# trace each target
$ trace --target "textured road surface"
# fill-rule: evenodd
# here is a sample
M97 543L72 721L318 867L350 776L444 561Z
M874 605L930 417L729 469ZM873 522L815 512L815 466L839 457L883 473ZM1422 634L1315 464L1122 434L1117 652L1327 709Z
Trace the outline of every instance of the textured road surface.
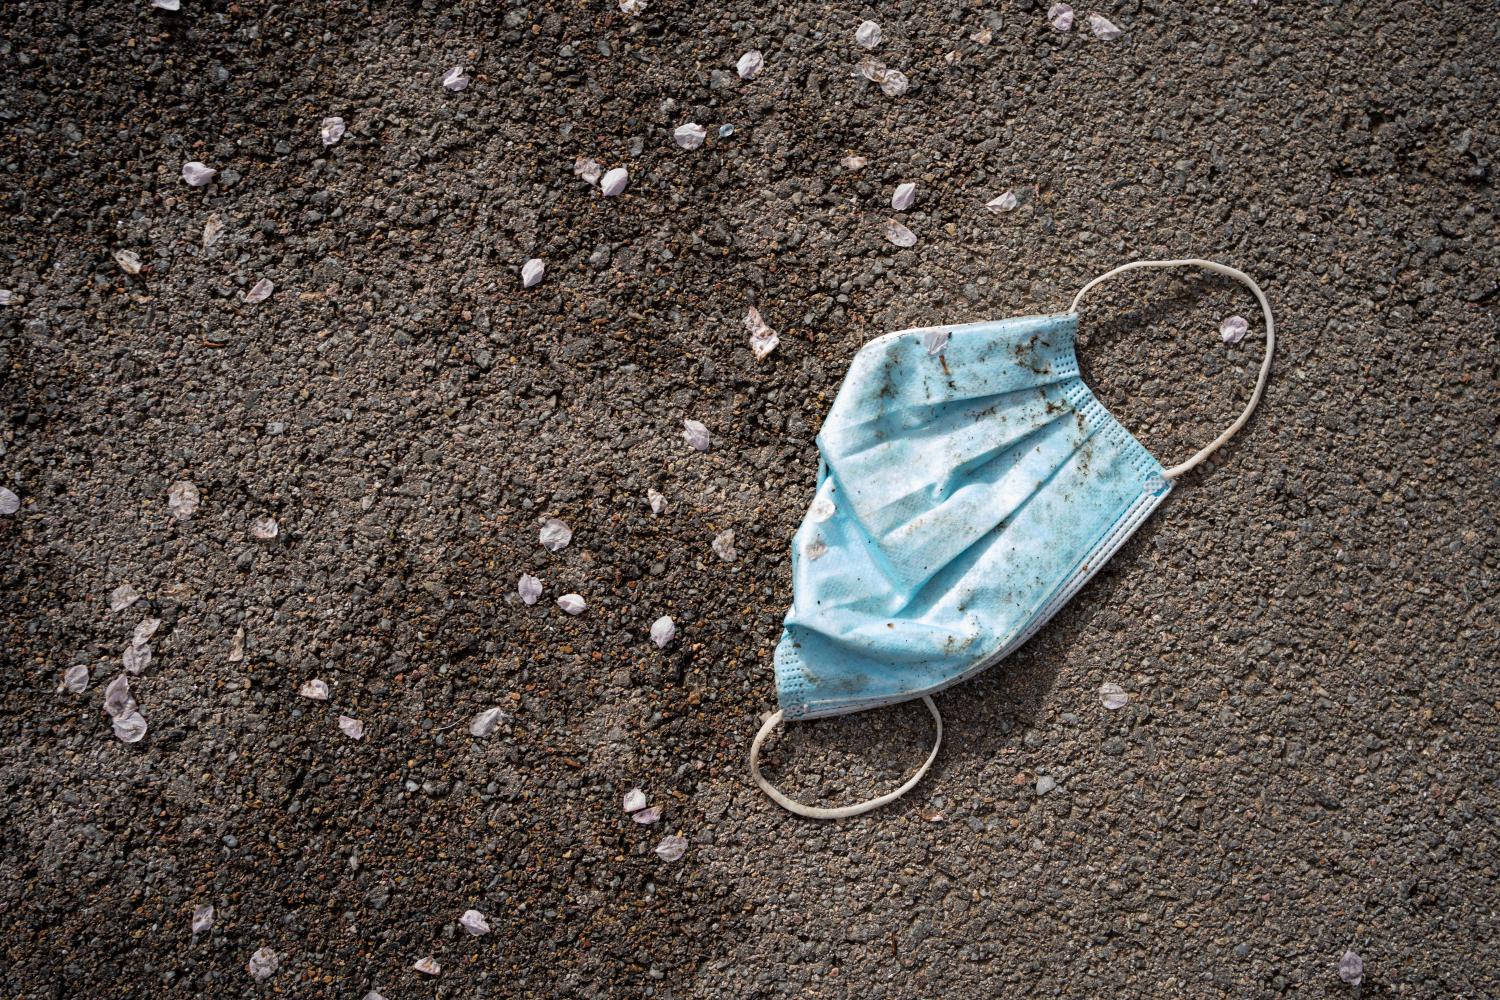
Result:
M784 997L1343 997L1339 956L1361 954L1366 998L1499 996L1496 662L1497 20L1483 3L1136 4L1102 8L1125 37L1053 32L1039 4L723 5L656 0L637 18L611 4L182 2L182 8L22 0L0 25L0 288L2 480L23 502L0 526L0 924L6 997ZM1267 399L1244 432L1172 498L1073 604L1011 661L939 698L949 728L941 761L917 791L888 809L838 825L803 822L773 807L747 780L746 747L773 698L770 655L790 593L788 541L813 491L816 429L857 346L888 329L1064 309L1080 283L1125 259L1210 256L1255 274L1274 302L1281 345ZM1248 397L1261 341L1253 300L1222 278L1123 278L1083 309L1085 375L1119 418L1169 463L1211 438ZM914 705L794 727L774 744L767 766L795 794L834 804L890 787L925 753L928 716ZM133 692L151 729L139 744L119 743L101 706L134 626L164 620ZM856 24L872 15L885 31L875 55L912 81L896 99L854 74ZM572 172L580 154L631 171L625 194L606 200ZM917 183L910 250L881 238L898 182ZM782 335L778 352L756 363L741 323L752 302ZM665 810L655 827L629 822L619 800L638 784ZM569 522L574 542L554 555L537 544L539 517ZM509 722L487 741L466 734L469 717L498 704ZM166 497L177 481L195 483L202 506L178 521ZM1253 319L1245 344L1221 345L1218 322L1233 312ZM710 129L703 149L677 149L670 130L690 119ZM713 450L694 453L679 436L684 416L709 425ZM280 955L280 970L258 985L244 967L261 946ZM752 47L765 52L765 73L742 83L733 64ZM189 159L221 171L204 189L181 181ZM547 587L534 607L514 595L523 569ZM664 652L646 634L665 613L680 633ZM324 151L318 124L342 115L349 135ZM691 844L675 864L651 849L677 831ZM741 557L721 562L708 543L732 527ZM473 906L495 933L469 938L456 921ZM93 674L82 695L57 690L71 665ZM216 927L193 940L190 912L215 905ZM128 581L143 599L112 614L108 594ZM544 283L522 291L519 266L544 257ZM1008 215L982 207L1008 188L1025 196ZM1105 681L1132 696L1118 713L1099 703ZM474 79L455 95L439 79L457 63ZM297 696L313 676L330 684L327 703ZM569 618L554 599L573 590L589 608ZM256 541L248 525L269 514L280 536ZM265 303L241 300L261 277L277 286ZM334 725L341 713L365 722L357 743ZM145 265L132 278L111 257L122 249ZM205 250L201 233L216 214L225 235Z

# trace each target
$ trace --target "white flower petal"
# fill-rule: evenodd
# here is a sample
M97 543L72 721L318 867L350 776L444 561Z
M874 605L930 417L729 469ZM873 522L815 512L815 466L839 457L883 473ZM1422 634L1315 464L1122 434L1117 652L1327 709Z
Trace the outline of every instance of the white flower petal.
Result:
M894 245L900 248L909 248L915 245L917 241L915 234L902 224L893 220L886 220L883 227L885 238Z
M279 533L279 525L273 517L267 515L256 518L250 525L250 534L258 540L267 541L275 539Z
M740 57L737 63L736 70L741 79L748 80L753 80L763 71L764 65L763 54L758 50L750 50Z
M346 123L342 117L332 116L323 119L320 126L320 137L324 146L331 146L339 142L347 132Z
M204 186L212 181L217 175L218 171L198 161L189 161L182 166L182 176L185 182L194 187Z
M750 344L756 360L763 360L779 345L779 338L776 332L765 323L757 309L752 305L748 310L745 325L750 334Z
M930 330L924 334L924 345L929 356L937 356L944 351L951 339L951 331L946 329L940 330Z
M1051 792L1057 787L1057 783L1055 779L1049 775L1041 775L1036 779L1035 786L1035 793L1039 796L1043 796Z
M12 289L0 288L0 306L7 307L19 304L22 301L20 296L16 295Z
M257 304L268 299L274 290L274 284L268 279L262 277L244 296L244 303L249 304Z
M561 596L557 602L558 606L569 615L578 615L586 609L586 601L578 594L572 593Z
M669 862L675 862L683 856L688 846L687 840L679 835L672 835L663 839L655 849L655 853L663 860Z
M110 594L110 611L117 612L126 609L138 601L141 595L130 583L126 582L116 587Z
M1236 344L1242 341L1248 332L1248 322L1244 317L1236 315L1227 318L1221 323L1220 332L1222 341L1226 344Z
M1351 949L1345 952L1338 963L1338 972L1341 980L1352 986L1360 986L1363 978L1363 964L1361 956Z
M173 484L168 493L168 510L179 520L185 520L193 516L200 504L200 493L192 482L181 481Z
M205 933L213 927L215 915L215 909L210 903L194 906L191 922L191 930L193 935Z
M463 72L464 66L453 66L442 78L442 84L445 89L451 92L459 92L465 89L471 81L470 77Z
M661 818L661 808L654 806L633 812L631 816L632 820L638 824L647 825L653 824Z
M20 498L12 491L7 488L0 487L0 515L11 516L18 512L21 506Z
M622 805L624 810L628 813L632 813L645 808L647 801L647 797L642 789L636 788L627 792L624 797Z
M150 645L130 645L124 651L122 657L123 668L129 673L139 674L150 665L152 658L152 651Z
M523 288L533 287L541 281L545 272L545 262L538 258L532 258L525 262L521 270Z
M629 179L628 168L618 167L610 170L604 174L600 181L601 194L606 197L613 197L619 195L627 186Z
M112 728L115 736L121 741L128 744L138 743L146 735L148 728L146 721L136 708L112 720Z
M580 156L575 159L574 173L591 185L598 184L602 171L601 166L593 159Z
M993 31L986 27L975 32L970 35L970 40L982 45L989 45L993 38Z
M619 0L619 8L621 12L631 16L637 16L643 13L648 6L645 0Z
M134 630L132 640L135 646L144 646L156 634L161 624L161 618L148 618L141 621Z
M1052 27L1059 32L1067 32L1072 29L1075 15L1071 5L1060 2L1052 5L1047 12L1048 19Z
M299 689L299 696L314 700L328 700L330 693L328 686L322 679L313 678L306 681Z
M236 631L232 638L231 645L228 655L228 661L232 663L242 662L244 657L245 628L242 624Z
M733 528L716 535L711 544L712 551L726 562L732 562L736 560L738 553L734 546L735 534Z
M1104 708L1111 711L1123 708L1129 702L1129 696L1119 685L1112 682L1106 682L1099 688L1099 694Z
M477 713L469 724L468 730L471 735L477 738L486 738L493 734L505 718L504 712L498 707L493 707Z
M219 216L215 214L209 216L204 225L202 241L205 249L210 247L220 239L226 228Z
M905 74L898 70L887 70L879 85L883 93L889 97L900 97L909 89L909 81Z
M986 204L987 208L997 214L1010 211L1016 208L1019 202L1015 194L1011 191L1006 191Z
M338 726L345 735L353 739L358 740L362 739L364 732L364 727L362 722L349 716L340 715L338 719Z
M856 43L861 47L867 49L873 49L879 45L882 39L881 29L878 23L872 20L865 20L856 28L855 37Z
M539 578L522 573L517 586L517 592L525 605L534 605L542 594L543 586Z
M491 933L491 928L484 915L479 910L469 909L464 912L459 919L459 923L472 937Z
M120 674L105 688L104 711L112 718L117 719L136 710L136 704L130 693L129 682L127 675Z
M540 543L548 550L554 552L559 551L570 543L572 536L571 529L562 521L556 518L548 518L543 523L539 536Z
M1122 30L1102 15L1090 12L1087 17L1094 35L1102 40L1110 41L1120 38L1123 34Z
M825 522L836 513L836 506L828 496L819 496L810 504L809 513L816 522Z
M280 958L274 951L267 947L260 947L250 958L247 964L247 970L254 979L258 982L264 981L276 972L280 964Z
M151 7L170 12L176 12L180 10L181 0L152 0Z
M89 670L86 665L75 665L68 668L65 672L62 685L62 689L74 694L81 693L87 689L90 679Z
M702 452L709 450L710 444L710 435L706 426L701 422L690 419L684 419L683 424L684 428L683 437L695 450Z
M691 150L702 146L706 138L706 129L694 122L688 122L676 128L673 133L675 143L680 147L687 150Z
M891 205L894 211L905 211L914 201L916 187L915 183L907 182L899 185L892 196Z
M651 638L659 648L663 648L676 637L676 628L673 619L666 615L656 620L651 627L650 632Z
M843 158L840 162L843 167L851 172L856 172L864 168L869 163L866 157L854 155L850 155Z
M426 975L433 976L438 976L441 972L441 965L432 957L428 956L420 959L415 962L412 967L415 970Z
M653 513L658 515L664 512L667 507L667 500L663 494L654 489L648 488L647 493L647 497L649 505Z
M143 267L139 257L135 252L127 250L119 250L114 252L113 257L120 268L127 274L133 276L138 275Z

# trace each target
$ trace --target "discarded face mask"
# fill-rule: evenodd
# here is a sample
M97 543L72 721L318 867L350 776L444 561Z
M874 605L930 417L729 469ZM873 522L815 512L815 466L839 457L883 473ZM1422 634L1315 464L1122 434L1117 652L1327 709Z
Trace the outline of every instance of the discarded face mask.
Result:
M813 819L850 817L891 802L915 786L934 762L941 744L943 722L931 695L974 675L1010 655L1054 616L1131 536L1166 497L1175 480L1204 461L1244 426L1261 398L1270 370L1275 335L1269 302L1254 281L1238 270L1206 260L1129 262L1084 285L1067 313L891 333L866 344L855 357L818 437L821 460L816 495L793 541L793 599L774 658L779 710L769 716L751 744L750 767L755 782L780 806ZM1253 291L1265 315L1266 351L1249 404L1229 428L1184 463L1166 469L1098 400L1080 378L1075 348L1080 300L1099 282L1130 269L1196 266L1236 279ZM893 792L844 808L810 807L790 799L761 776L761 746L777 723L862 711L919 698L937 723L932 752L913 776Z

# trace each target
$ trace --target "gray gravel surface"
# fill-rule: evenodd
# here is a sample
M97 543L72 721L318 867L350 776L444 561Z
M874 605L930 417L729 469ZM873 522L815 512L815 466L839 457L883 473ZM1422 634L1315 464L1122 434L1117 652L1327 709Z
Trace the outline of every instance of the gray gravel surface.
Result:
M1336 966L1347 947L1363 955L1365 997L1498 996L1495 580L1497 27L1488 5L1447 3L1141 4L1100 8L1127 31L1117 42L1049 29L1042 4L722 5L656 0L636 19L611 4L182 2L182 8L19 0L0 25L0 283L21 301L0 309L1 479L24 503L1 523L0 659L0 980L11 997L638 997L1350 997ZM1082 281L1130 258L1191 254L1223 260L1259 277L1275 305L1282 344L1267 399L1244 433L1180 489L1072 605L1009 662L939 698L948 728L943 757L918 790L890 808L840 824L807 823L775 809L747 780L746 747L773 698L770 656L789 597L789 539L813 491L816 429L856 348L892 328L1062 310ZM1221 278L1123 278L1084 308L1085 375L1122 421L1169 463L1187 455L1237 413L1252 385L1261 325L1249 295ZM767 768L795 794L832 804L888 788L922 757L930 720L913 705L794 727L773 744ZM134 746L115 740L101 702L134 626L164 620L133 691L151 730ZM899 99L852 75L855 25L872 15L885 30L876 56L912 80ZM881 237L895 184L917 182L909 251ZM631 170L625 194L606 200L572 172L577 155ZM741 323L750 303L782 334L778 351L757 364ZM665 811L657 826L631 824L619 802L637 784ZM552 554L537 543L539 517L569 522L574 542ZM187 479L203 499L188 521L167 510L168 488ZM498 704L509 721L487 741L466 734L471 715ZM282 956L279 972L257 986L245 963L263 945ZM1253 319L1244 345L1219 344L1218 321L1235 311ZM679 437L684 416L709 425L713 450L695 453ZM710 130L703 149L677 149L670 130L691 119ZM765 51L764 75L745 84L732 67L748 48ZM192 940L189 915L199 902L218 908L214 930ZM514 596L523 569L547 587L535 607ZM673 831L691 841L679 863L651 853ZM188 159L221 171L207 188L183 184ZM56 690L74 663L94 676L83 695ZM473 906L496 933L469 938L456 923ZM1006 216L982 208L1007 188L1029 196ZM662 613L680 630L664 652L647 635ZM349 134L325 151L318 124L342 115ZM730 527L741 557L723 563L708 543ZM144 597L114 614L107 595L125 581ZM546 280L523 292L518 269L544 257ZM1099 704L1107 680L1132 696L1118 713ZM458 63L474 80L455 95L439 79ZM330 684L327 703L297 697L312 676ZM574 590L589 608L569 618L554 599ZM241 297L261 277L277 290L256 306ZM269 514L280 536L256 541L249 524ZM365 722L358 743L336 728L340 713ZM435 980L410 970L426 954L444 967ZM226 232L202 248L211 214ZM134 278L111 255L139 254Z

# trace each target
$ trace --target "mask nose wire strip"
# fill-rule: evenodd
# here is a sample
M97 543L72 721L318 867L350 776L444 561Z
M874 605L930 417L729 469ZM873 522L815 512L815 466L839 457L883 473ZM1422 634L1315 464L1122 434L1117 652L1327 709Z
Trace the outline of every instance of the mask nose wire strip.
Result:
M1273 318L1268 300L1256 282L1242 271L1222 264L1202 259L1188 259L1133 261L1112 269L1088 282L1076 295L1069 309L1069 314L1076 314L1080 303L1088 291L1105 280L1129 270L1145 268L1199 267L1231 278L1247 286L1259 302L1264 315L1266 348L1255 387L1248 404L1238 418L1222 433L1188 460L1163 472L1166 479L1174 479L1189 471L1207 459L1244 426L1260 401L1270 373L1275 342Z
M760 772L759 758L762 745L770 733L783 718L783 712L779 709L766 719L754 739L750 753L750 769L755 782L777 804L796 814L813 819L838 819L863 814L896 800L916 786L933 764L941 747L943 726L941 716L931 696L923 696L922 700L930 712L936 724L936 733L932 749L926 760L912 777L895 790L863 802L847 806L830 808L809 806L792 799L770 784Z

